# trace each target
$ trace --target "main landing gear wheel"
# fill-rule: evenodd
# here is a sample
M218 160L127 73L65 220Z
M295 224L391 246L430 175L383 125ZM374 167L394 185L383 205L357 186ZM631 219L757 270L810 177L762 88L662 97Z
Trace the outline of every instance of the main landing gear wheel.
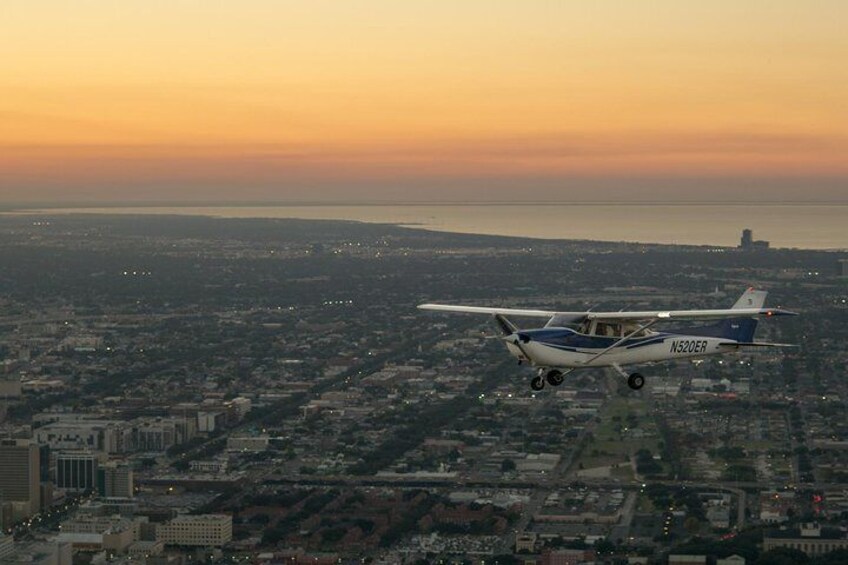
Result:
M546 377L547 383L553 386L558 386L562 384L564 380L564 376L561 371L557 370L551 370L547 372Z
M627 383L630 388L634 390L638 390L642 388L645 384L645 380L644 376L639 373L633 373L627 378Z
M541 391L545 385L545 379L540 375L533 378L530 383L531 389L534 391Z

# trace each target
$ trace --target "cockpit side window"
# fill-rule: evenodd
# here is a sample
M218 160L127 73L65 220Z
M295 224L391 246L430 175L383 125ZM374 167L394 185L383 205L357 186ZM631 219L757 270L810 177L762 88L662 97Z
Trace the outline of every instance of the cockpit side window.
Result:
M579 325L577 329L578 333L603 337L607 337L622 338L638 330L641 324L634 322L617 323L601 321L586 320ZM631 336L634 338L643 337L650 334L649 330L643 329Z
M619 324L604 322L597 322L595 329L595 335L605 337L621 337L621 325Z

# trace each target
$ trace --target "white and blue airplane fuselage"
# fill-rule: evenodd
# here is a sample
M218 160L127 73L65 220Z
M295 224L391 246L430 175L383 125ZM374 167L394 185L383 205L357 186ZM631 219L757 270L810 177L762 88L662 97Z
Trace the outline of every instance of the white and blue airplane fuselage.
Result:
M641 364L674 359L693 358L725 353L734 345L725 338L659 332L643 337L628 339L600 358L593 359L600 352L616 343L616 338L585 335L568 328L546 328L533 330L522 330L512 341L530 337L529 341L520 348L513 342L505 340L508 350L519 360L537 365L556 368L601 367L619 365Z
M620 312L572 312L432 304L423 304L418 308L446 312L460 312L492 315L500 327L508 351L520 361L539 368L539 375L530 382L533 390L541 390L546 382L555 386L562 383L565 375L578 368L613 367L628 378L630 388L639 389L644 385L644 377L638 373L625 374L621 366L730 353L744 347L780 347L786 345L753 341L759 318L794 314L785 310L763 307L767 292L749 288L730 309ZM673 332L651 330L654 325L663 321L705 321L709 321L708 325L690 327ZM506 316L548 318L547 324L542 328L518 329Z

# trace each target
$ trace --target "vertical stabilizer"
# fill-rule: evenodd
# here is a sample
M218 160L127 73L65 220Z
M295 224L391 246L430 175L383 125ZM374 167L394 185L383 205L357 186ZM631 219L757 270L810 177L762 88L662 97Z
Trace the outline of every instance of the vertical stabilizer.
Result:
M745 343L752 342L758 323L755 317L741 317L724 319L715 324L698 329L693 335L707 335ZM731 309L756 309L763 308L767 295L767 291L749 288L740 296Z
M720 323L722 337L724 337L742 342L749 342L753 341L758 322L755 318L731 318ZM748 288L741 296L732 307L732 309L749 308L763 308L768 292L763 290L757 290L753 288Z
M741 296L732 307L733 309L748 308L762 308L765 302L768 292L763 290L756 290L752 288L748 288Z

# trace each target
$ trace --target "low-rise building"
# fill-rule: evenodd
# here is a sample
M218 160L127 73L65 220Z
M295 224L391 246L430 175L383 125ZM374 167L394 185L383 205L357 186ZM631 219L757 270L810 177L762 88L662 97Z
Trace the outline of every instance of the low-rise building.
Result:
M668 565L706 565L707 561L707 555L690 555L670 554L668 557Z
M7 542L0 538L0 563L7 565L23 564L30 565L73 565L72 548L70 544L53 541L46 542L40 541L21 542L13 543L9 537Z
M821 528L817 523L804 523L800 528L792 529L773 530L764 535L763 550L767 551L778 548L789 548L799 550L812 557L820 555L841 549L848 549L848 539L841 530L829 528Z
M516 553L525 552L531 553L535 551L535 547L537 539L537 534L530 532L516 536L515 549Z
M225 459L216 459L214 460L207 460L191 461L189 464L189 468L192 472L203 473L226 473L228 468L228 461Z
M178 516L170 521L157 527L156 539L166 545L205 547L221 547L232 540L232 516L221 514L207 514L205 515L186 515Z
M129 556L138 559L145 559L156 556L162 555L164 551L164 544L160 541L136 541L129 546L127 552Z
M227 451L258 452L267 450L269 446L270 440L269 436L265 435L258 436L241 436L229 437L227 440Z
M56 539L60 542L64 542L72 544L74 548L83 551L98 551L107 550L119 553L125 552L131 544L140 539L141 525L145 520L141 518L131 519L115 516L81 515L75 519L63 522L61 526L61 532Z

